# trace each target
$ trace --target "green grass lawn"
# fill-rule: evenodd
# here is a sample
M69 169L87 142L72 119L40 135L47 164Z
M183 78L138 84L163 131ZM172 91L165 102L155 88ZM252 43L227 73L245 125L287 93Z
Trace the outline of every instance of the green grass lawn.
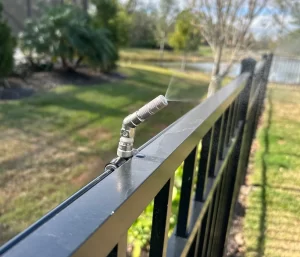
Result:
M122 49L120 52L120 59L123 61L145 61L156 62L160 61L160 51L155 49L146 49L132 48L128 48L126 49ZM192 62L194 62L213 61L213 57L211 49L209 46L201 46L199 51L198 52L194 52L188 53L187 60L187 61ZM164 57L163 61L166 62L181 62L182 58L182 54L180 52L170 51L166 50L165 52L164 50Z
M244 221L244 230L246 245L246 257L256 256L285 257L299 256L300 250L300 90L291 87L279 86L271 86L268 91L267 104L263 117L263 123L258 133L257 150L253 162L253 171L249 178L249 182L252 187L248 200L245 220Z
M124 117L158 95L165 93L173 72L165 69L141 65L127 66L123 64L119 70L127 78L91 86L74 86L70 85L62 86L43 94L19 101L4 102L0 103L0 136L1 140L0 173L0 244L4 242L24 229L103 171L104 165L116 155L120 127ZM196 103L183 103L175 102L147 122L150 126L141 125L137 131L135 146L139 146L171 123L192 107ZM177 73L175 80L176 87L191 94L199 94L199 99L205 97L209 80L208 76L198 73Z
M153 49L131 48L125 48L120 51L120 61L123 62L155 62L153 63L161 62L160 55L160 51L157 49ZM198 51L188 52L186 56L186 62L213 62L213 52L209 46L201 46ZM182 54L183 53L169 50L165 50L164 55L163 62L182 62ZM233 50L231 49L224 49L222 60L227 61L231 59ZM241 56L245 56L245 54L241 52ZM259 54L256 58L260 58ZM238 60L241 57L237 57Z

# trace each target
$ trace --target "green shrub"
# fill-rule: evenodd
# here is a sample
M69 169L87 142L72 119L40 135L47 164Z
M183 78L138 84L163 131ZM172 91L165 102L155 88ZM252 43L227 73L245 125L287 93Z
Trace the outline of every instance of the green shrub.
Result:
M111 33L109 36L116 48L122 46L126 46L128 42L129 29L131 21L131 17L117 0L92 0L92 2L96 7L96 13L94 17L93 16L94 24L97 26L103 27L109 30Z
M154 204L153 200L146 208L136 221L133 224L128 231L128 241L133 247L133 251L131 254L132 257L140 257L142 249L147 252L149 249L151 235L152 223L152 219ZM181 187L183 170L183 164L176 170L175 175L174 184L172 198L172 208L171 206L172 213L170 217L169 232L169 237L174 230L177 220L177 216L180 198Z
M174 32L169 35L169 43L175 50L179 51L183 50L184 51L194 51L198 49L201 42L201 35L198 28L196 28L192 25L193 21L197 18L190 12L191 11L185 10L178 14L178 15L176 19L175 28Z
M103 71L109 71L115 67L115 63L118 58L117 52L113 44L109 38L109 32L105 29L97 29L92 26L91 19L85 11L72 5L65 4L54 7L46 7L41 17L35 20L27 20L25 31L21 36L20 44L23 51L30 53L30 57L34 53L41 59L54 62L60 60L64 68L76 69L83 60L94 66L98 67Z
M0 2L0 78L2 78L10 74L13 68L13 55L14 51L15 41L11 34L11 31L7 24L3 19L2 17L2 13L3 7L2 9L2 5Z

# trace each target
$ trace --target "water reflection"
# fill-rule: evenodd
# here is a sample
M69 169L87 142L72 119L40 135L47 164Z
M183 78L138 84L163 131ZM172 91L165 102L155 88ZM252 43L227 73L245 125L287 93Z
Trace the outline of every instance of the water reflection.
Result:
M295 58L285 57L279 56L275 56L273 62L272 67L270 73L269 81L274 83L295 84L300 84L300 60ZM204 72L210 74L212 71L214 64L213 62L198 62L194 63L186 63L185 67L187 71L199 71ZM230 77L234 77L239 76L241 67L240 63L234 63L228 75ZM177 69L181 69L181 62L167 62L163 64L166 68ZM222 63L221 66L221 73L227 67L228 63Z

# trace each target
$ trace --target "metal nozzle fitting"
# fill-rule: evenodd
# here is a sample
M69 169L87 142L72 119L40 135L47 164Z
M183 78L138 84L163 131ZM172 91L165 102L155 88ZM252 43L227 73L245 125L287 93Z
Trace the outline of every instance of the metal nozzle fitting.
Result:
M135 129L138 125L168 105L168 101L164 96L160 95L144 106L137 111L127 116L123 121L121 132L121 135L118 148L117 154L119 157L128 158L133 155L133 145L134 141Z
M168 105L168 103L165 97L161 95L159 95L159 96L152 100L152 101L145 105L136 112L131 114L124 119L123 124L127 125L133 128L134 128L145 120L159 111Z

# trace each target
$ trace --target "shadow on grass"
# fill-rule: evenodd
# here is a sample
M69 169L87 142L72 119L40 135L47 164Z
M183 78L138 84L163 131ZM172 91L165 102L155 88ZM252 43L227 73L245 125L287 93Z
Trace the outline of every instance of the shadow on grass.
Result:
M261 157L262 174L261 193L261 213L259 219L259 232L258 243L256 251L256 257L260 257L264 256L265 248L265 238L266 226L267 204L267 195L266 188L268 183L267 180L267 164L266 159L269 153L270 140L269 139L269 133L271 125L272 117L273 113L272 94L272 89L271 89L268 95L268 102L269 104L267 124L264 131L264 137L263 137L265 148L263 153Z
M122 119L132 111L143 103L147 102L156 96L165 92L169 80L169 76L164 75L153 72L134 70L129 70L132 76L125 80L86 87L73 87L68 90L60 91L53 91L24 100L17 103L9 103L0 105L1 124L7 129L15 129L17 133L21 132L29 136L42 139L42 143L34 150L19 156L5 160L0 163L2 170L6 170L14 167L16 163L20 163L24 161L28 158L33 158L36 154L41 155L48 147L52 147L63 140L70 139L70 136L78 131L96 123L109 129L115 135L119 129L114 123L121 124ZM163 124L168 125L179 117L188 110L192 108L194 104L173 104L165 112L165 110L152 119L152 123L154 127ZM144 126L144 135L137 139L137 143L144 143L145 139L149 139L149 136L154 136L153 132L157 133L160 128L151 128L151 131ZM196 86L195 83L189 85L188 81L181 81L187 91ZM114 119L113 124L102 125L102 120L108 117ZM202 90L199 98L206 93L206 87L198 85ZM45 130L49 129L55 134L49 136L45 136ZM113 143L107 152L115 151L116 143ZM31 139L23 138L24 142Z
M108 83L85 86L75 86L59 87L54 90L21 101L0 103L0 137L4 154L0 164L0 186L5 192L0 212L0 244L8 239L44 214L94 177L101 173L106 162L116 155L120 127L124 117L155 97L166 92L170 79L169 75L140 70L123 69L128 79L119 80L112 83ZM136 137L135 146L139 146L192 108L196 103L170 103L170 105L138 128ZM185 79L180 81L183 90L191 90L191 88L200 88L199 100L207 93L203 81ZM50 189L46 189L48 185L52 185ZM47 202L43 197L47 195Z

